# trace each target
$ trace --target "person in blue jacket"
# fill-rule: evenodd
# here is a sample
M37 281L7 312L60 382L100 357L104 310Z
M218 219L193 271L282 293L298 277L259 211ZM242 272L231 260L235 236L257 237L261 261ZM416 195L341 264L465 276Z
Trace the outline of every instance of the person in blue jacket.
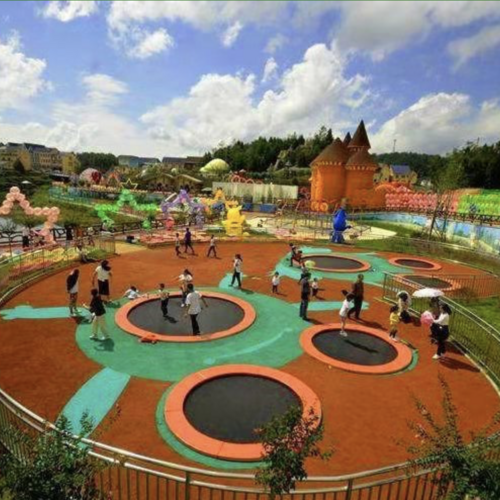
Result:
M341 244L346 243L344 239L343 234L345 230L351 227L351 226L347 224L347 220L346 211L343 204L335 213L332 220L333 224L332 242Z

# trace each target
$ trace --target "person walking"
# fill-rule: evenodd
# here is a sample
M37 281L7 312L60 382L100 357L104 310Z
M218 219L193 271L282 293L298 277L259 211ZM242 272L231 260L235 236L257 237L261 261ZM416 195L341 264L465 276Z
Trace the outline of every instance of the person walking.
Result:
M433 357L433 359L442 359L445 357L446 349L446 342L450 334L449 330L449 326L450 316L452 312L448 304L442 303L440 306L440 313L437 319L436 318L431 326L432 337L436 340L438 345L436 354Z
M211 257L210 256L213 252L214 257L217 258L216 245L215 235L211 235L207 257Z
M179 275L180 287L182 295L181 307L185 307L186 303L186 299L188 292L188 284L192 284L193 278L193 276L191 272L187 269L186 268L180 276Z
M189 315L191 321L193 336L200 335L200 328L197 320L198 316L201 311L201 301L207 309L208 305L204 297L199 292L195 291L192 283L187 285L187 289L188 293L186 299L186 305L187 307L185 315Z
M103 260L100 265L96 268L92 278L92 286L95 287L95 280L97 277L97 286L100 298L105 302L109 302L110 298L110 280L112 276L111 269L108 260Z
M179 257L181 256L180 246L181 248L180 236L178 232L175 235L175 248L176 256Z
M69 306L70 316L74 316L79 314L77 306L78 293L79 289L79 270L74 268L69 274L66 281L66 288L69 295Z
M356 281L352 284L352 293L354 297L353 300L353 306L348 313L348 317L350 320L353 313L355 315L355 319L359 320L364 298L364 276L361 274L359 274Z
M92 333L90 337L91 340L108 340L109 338L107 331L105 320L106 311L98 289L91 289L91 300L90 305L88 308L92 315ZM103 336L100 339L97 334L100 330Z
M279 272L275 272L272 278L272 293L275 294L279 294L278 288L280 283L280 277Z
M184 253L188 253L187 252L189 248L194 256L195 252L192 243L192 234L189 227L187 227L185 232L184 239Z
M233 263L233 274L231 282L231 286L234 286L234 284L237 280L238 286L240 288L242 287L241 280L242 264L243 260L240 254L236 254Z
M169 293L165 288L165 284L160 282L159 286L158 295L160 299L160 305L162 314L164 319L168 319L168 309L169 297Z
M301 291L301 300L300 304L299 315L303 320L308 321L307 312L311 293L310 280L309 282L310 274L307 274L302 277L300 281Z

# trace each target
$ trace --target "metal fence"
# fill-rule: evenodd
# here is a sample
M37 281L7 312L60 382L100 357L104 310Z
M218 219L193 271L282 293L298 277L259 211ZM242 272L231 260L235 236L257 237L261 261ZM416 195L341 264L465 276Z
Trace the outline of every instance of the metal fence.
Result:
M80 253L78 249L75 245L62 246L57 244L43 246L43 247L17 254L5 259L0 265L0 305L8 299L13 292L23 286L28 284L33 280L67 266L80 258ZM88 258L102 259L105 256L115 254L115 242L113 237L99 237L92 240L92 244L83 248Z
M450 305L452 312L450 320L450 330L453 340L466 352L473 358L475 362L485 370L498 387L500 384L500 331L451 298L447 297L442 300ZM412 281L410 277L402 282L400 276L386 273L384 278L383 293L383 299L393 302L397 302L397 293L403 289L411 292L423 288L422 284ZM412 309L419 314L430 308L429 299L413 299Z

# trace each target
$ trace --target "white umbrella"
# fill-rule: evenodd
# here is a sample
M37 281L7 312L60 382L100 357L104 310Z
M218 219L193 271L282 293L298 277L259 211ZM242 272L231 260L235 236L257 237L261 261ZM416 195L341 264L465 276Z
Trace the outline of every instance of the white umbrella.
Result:
M416 291L411 295L415 298L431 298L440 297L445 295L443 291L438 289L430 288L424 288Z

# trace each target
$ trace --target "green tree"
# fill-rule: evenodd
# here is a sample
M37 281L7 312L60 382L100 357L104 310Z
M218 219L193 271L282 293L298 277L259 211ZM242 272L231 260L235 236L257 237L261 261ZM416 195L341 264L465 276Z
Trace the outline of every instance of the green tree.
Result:
M460 431L458 414L453 399L451 390L445 379L440 375L439 380L443 392L442 403L442 421L435 417L424 403L415 397L416 407L422 418L422 422L410 422L409 426L421 444L409 446L409 452L417 458L412 460L413 467L417 469L440 469L441 473L435 480L438 490L438 498L445 498L449 500L464 500L467 495L471 498L479 498L483 500L498 500L500 496L500 462L497 457L500 450L500 435L497 430L500 422L500 412L496 415L488 426L477 433L472 433L468 441ZM493 434L496 429L497 434Z
M260 440L264 448L264 454L263 458L264 466L257 471L256 476L257 483L265 487L273 498L278 495L288 493L294 489L297 481L307 479L307 472L305 468L305 462L307 458L314 457L326 460L332 455L332 451L324 452L319 448L319 443L323 438L324 429L312 407L308 415L304 418L302 408L298 406L292 406L285 414L276 417L259 431Z
M63 416L59 418L56 424L56 429L51 429L36 437L17 429L3 432L8 432L10 436L4 436L8 442L14 443L13 450L23 450L22 458L10 453L4 453L0 458L0 466L2 473L3 481L0 485L0 493L8 493L16 500L39 500L43 499L58 500L95 500L103 498L96 487L95 478L97 473L102 469L102 465L88 454L88 449L82 442L83 437L89 434L93 429L92 420L84 413L80 422L81 430L76 439L72 438L72 427L67 418Z

